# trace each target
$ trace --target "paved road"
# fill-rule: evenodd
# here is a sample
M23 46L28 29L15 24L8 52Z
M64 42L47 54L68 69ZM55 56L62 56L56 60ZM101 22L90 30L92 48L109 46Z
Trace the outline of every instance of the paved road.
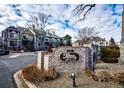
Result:
M36 63L37 59L37 54L33 53L24 53L23 55L20 53L11 53L10 55L0 56L0 88L14 88L15 86L13 82L12 75L19 70L25 67L30 64L35 63Z

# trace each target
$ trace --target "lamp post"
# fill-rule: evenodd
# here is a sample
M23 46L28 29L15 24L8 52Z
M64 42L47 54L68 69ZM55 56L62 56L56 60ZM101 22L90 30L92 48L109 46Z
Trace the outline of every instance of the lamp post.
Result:
M76 78L75 73L72 73L71 75L73 82L73 87L76 87L75 80L75 76Z

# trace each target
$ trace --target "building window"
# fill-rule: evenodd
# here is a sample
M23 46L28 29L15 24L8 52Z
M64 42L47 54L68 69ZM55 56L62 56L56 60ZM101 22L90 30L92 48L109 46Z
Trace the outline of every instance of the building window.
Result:
M38 40L41 41L42 39L42 37L38 37Z
M38 43L38 46L41 46L41 43Z
M14 33L11 32L10 34L10 38L13 38L14 37Z
M11 31L10 34L10 38L19 38L18 33L19 32Z
M48 42L49 41L47 37L45 40L45 42Z
M16 41L10 41L10 46L14 46L12 47L18 46L18 42Z
M49 46L49 42L45 42L45 46Z
M26 36L23 36L24 41L26 38Z

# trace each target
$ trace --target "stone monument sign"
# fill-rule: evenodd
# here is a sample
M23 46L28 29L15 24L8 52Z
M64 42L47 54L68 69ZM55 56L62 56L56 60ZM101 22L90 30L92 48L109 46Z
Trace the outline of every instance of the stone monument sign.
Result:
M93 57L93 53L90 48L86 48L80 47L68 46L70 47L60 47L53 51L54 52L48 53L44 53L44 56L40 57L42 58L42 62L40 63L42 63L40 67L45 70L49 70L50 68L54 68L59 72L72 72L70 73L75 72L73 73L79 72L83 72L85 68L86 69L88 68L92 69L94 68L93 65L94 67ZM41 53L43 53L42 51Z

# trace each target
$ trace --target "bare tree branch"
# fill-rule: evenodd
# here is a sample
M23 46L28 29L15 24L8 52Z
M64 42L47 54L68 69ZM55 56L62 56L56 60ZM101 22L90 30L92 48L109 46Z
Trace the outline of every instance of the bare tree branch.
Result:
M82 15L83 15L83 18L82 18L75 22L77 23L78 22L86 19L86 14L87 16L88 12L90 12L93 7L95 7L96 4L81 4L79 5L73 10L72 11L73 16ZM87 7L88 9L85 11L85 10Z

